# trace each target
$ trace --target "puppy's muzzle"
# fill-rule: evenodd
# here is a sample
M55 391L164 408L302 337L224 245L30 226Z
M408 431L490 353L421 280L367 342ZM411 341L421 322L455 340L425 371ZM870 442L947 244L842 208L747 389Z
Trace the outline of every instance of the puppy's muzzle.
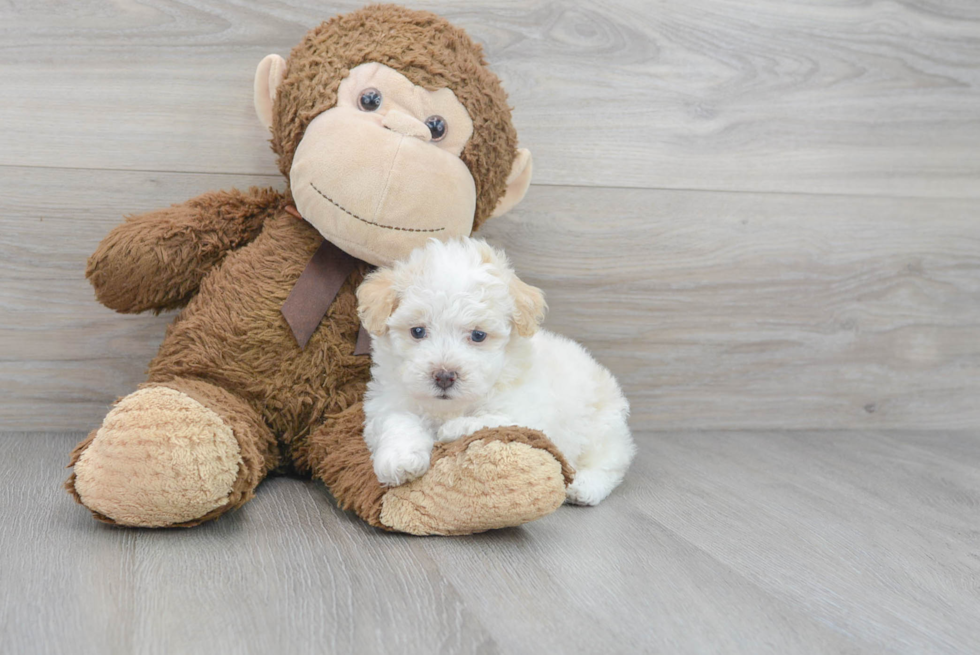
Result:
M455 384L457 377L457 373L454 371L440 370L434 374L434 380L436 385L443 390L447 390Z

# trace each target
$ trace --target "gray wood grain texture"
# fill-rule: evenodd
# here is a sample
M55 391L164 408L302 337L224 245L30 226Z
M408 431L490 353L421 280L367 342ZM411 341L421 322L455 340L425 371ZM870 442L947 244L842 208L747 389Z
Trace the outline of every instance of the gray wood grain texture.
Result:
M540 184L975 197L980 196L980 69L980 6L972 0L822 3L775 0L674 2L561 0L511 0L486 4L455 0L411 3L444 14L483 42L510 95L522 140L535 154L535 179ZM70 2L17 2L1 7L0 124L18 126L3 133L0 164L256 174L276 171L250 103L254 66L268 52L286 54L308 28L334 13L361 6L360 1L269 3L74 0Z
M0 553L0 628L6 653L413 653L775 653L973 653L980 641L977 512L980 501L980 441L973 432L860 431L848 432L685 432L643 433L639 457L624 485L598 508L563 507L553 515L520 528L461 538L416 538L378 532L337 509L319 483L280 478L267 481L250 504L217 522L189 530L125 530L97 524L59 488L67 452L81 434L0 434Z
M758 2L750 18L744 5L701 0L693 3L444 3L419 5L444 13L482 40L511 93L522 140L535 151L536 185L513 216L489 223L486 237L505 246L524 274L547 290L553 307L548 326L586 343L625 382L638 427L719 428L980 427L980 213L975 198L980 188L979 11L974 3L861 3L843 6ZM271 5L210 2L84 2L13 3L0 8L0 125L13 126L0 132L0 425L17 430L86 430L96 425L113 399L134 389L171 316L117 316L96 305L82 275L85 258L122 215L166 206L212 188L282 184L250 104L253 64L268 51L286 52L310 24L356 3Z
M524 278L546 290L552 308L546 326L585 343L621 380L633 405L636 428L847 428L870 427L967 428L980 426L980 222L975 200L898 199L537 186L514 214L489 222L484 236L506 249ZM193 174L60 170L58 193L47 193L48 178L27 167L13 167L0 180L0 194L7 206L0 247L6 281L0 289L0 380L0 422L9 429L87 430L96 427L114 398L135 389L172 316L120 316L98 305L83 275L85 258L123 213L148 210L214 188L280 183L277 178Z

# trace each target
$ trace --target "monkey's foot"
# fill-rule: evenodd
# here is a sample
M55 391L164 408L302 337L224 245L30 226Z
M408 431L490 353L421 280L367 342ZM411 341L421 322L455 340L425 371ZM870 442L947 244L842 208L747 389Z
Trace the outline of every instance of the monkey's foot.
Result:
M73 454L74 473L65 485L69 491L99 519L111 523L140 527L158 527L195 524L222 513L232 501L242 465L241 451L232 429L214 411L182 392L166 387L149 387L137 391L122 399L105 418L101 427L78 446Z
M419 535L445 535L466 534L519 525L545 516L560 507L565 500L566 486L572 479L572 471L556 448L539 432L519 427L485 428L464 439L435 445L430 470L423 476L407 484L387 490L381 500L380 524L389 529Z

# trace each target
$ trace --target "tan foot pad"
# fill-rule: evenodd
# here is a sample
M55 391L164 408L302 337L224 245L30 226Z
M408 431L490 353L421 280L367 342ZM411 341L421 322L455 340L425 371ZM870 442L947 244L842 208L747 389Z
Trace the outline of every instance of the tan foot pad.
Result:
M443 535L466 534L520 525L554 512L565 500L565 478L561 463L549 452L518 441L478 440L471 443L461 452L438 459L424 476L410 483L388 490L383 499L380 520L387 528L418 535Z
M141 527L162 527L191 521L227 504L242 463L239 446L230 427L213 411L180 391L164 387L151 387L137 391L121 400L106 417L92 442L74 465L74 488L84 506L120 524Z

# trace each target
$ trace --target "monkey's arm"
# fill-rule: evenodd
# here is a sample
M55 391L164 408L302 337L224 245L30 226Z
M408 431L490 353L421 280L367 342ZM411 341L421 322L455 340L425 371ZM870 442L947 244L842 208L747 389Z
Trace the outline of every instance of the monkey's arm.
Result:
M467 534L523 524L551 513L565 502L566 488L573 480L574 472L557 448L540 432L516 426L480 430L459 440L434 445L429 471L410 483L396 487L386 487L380 483L373 469L372 454L362 436L364 422L363 403L357 402L342 412L328 417L323 424L292 444L293 464L299 472L313 475L324 481L343 509L351 509L371 525L388 530L417 534Z
M106 236L88 261L86 273L101 304L122 313L135 313L149 310L160 311L183 306L192 298L205 275L224 259L228 252L246 245L258 235L265 219L273 214L283 201L283 196L273 189L254 187L245 192L237 190L209 192L185 202L168 208L130 217Z

